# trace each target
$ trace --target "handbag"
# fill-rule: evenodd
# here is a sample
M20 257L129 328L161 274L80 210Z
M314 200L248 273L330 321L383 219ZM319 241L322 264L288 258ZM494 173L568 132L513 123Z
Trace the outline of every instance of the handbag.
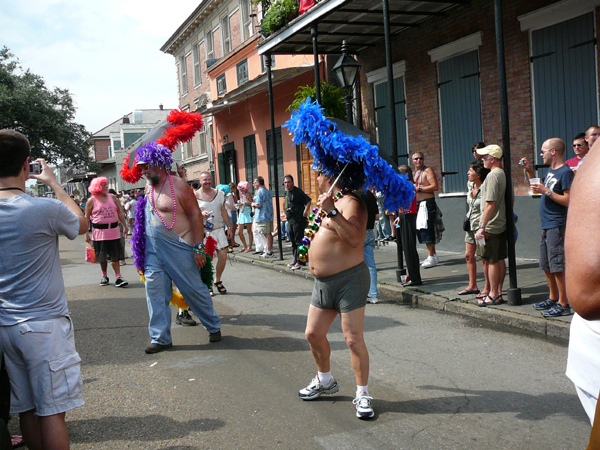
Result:
M92 247L90 243L86 243L85 260L86 262L95 263L97 262L95 251L93 247Z

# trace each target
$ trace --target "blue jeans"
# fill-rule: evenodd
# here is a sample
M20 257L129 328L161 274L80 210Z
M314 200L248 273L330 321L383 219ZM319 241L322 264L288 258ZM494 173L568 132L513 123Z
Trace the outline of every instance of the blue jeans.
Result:
M364 246L364 260L368 267L370 274L370 287L368 295L370 297L378 297L377 282L377 272L375 262L374 253L374 249L375 239L373 230L367 230L366 235Z
M195 263L193 249L189 244L181 240L177 234L171 230L166 229L160 220L151 209L150 202L147 202L146 214L145 284L147 301L150 318L149 325L149 333L153 344L172 344L171 329L171 310L169 306L172 295L172 282L176 285L190 308L210 334L220 330L220 318L214 309L212 300L207 287L202 281L200 271Z

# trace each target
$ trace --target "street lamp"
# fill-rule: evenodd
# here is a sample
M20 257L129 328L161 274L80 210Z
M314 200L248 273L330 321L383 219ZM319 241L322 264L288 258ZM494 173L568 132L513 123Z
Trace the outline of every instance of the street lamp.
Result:
M342 55L338 60L332 69L340 84L347 90L347 94L345 98L345 102L347 114L347 123L353 123L352 110L352 90L357 79L359 70L361 66L352 56L348 55L346 41L344 40L341 47Z

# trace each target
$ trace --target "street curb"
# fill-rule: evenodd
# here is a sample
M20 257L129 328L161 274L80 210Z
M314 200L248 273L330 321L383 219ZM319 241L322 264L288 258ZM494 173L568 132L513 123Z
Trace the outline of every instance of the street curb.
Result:
M378 288L381 298L400 305L416 305L457 315L465 316L476 319L482 322L506 327L559 341L568 344L570 324L558 320L539 318L513 311L509 311L495 307L487 307L483 308L458 299L452 299L414 289L399 287L387 284L378 283ZM234 260L296 276L300 276L306 279L313 279L312 274L307 269L294 270L282 265L275 259L260 259L247 256L233 255Z

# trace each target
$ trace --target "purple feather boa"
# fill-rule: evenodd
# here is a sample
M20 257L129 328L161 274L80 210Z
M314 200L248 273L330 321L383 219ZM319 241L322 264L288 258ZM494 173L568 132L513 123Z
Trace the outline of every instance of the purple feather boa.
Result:
M142 275L145 270L145 251L146 243L145 220L145 211L147 200L146 196L137 201L135 216L135 223L133 231L133 235L131 240L134 259L134 265Z

